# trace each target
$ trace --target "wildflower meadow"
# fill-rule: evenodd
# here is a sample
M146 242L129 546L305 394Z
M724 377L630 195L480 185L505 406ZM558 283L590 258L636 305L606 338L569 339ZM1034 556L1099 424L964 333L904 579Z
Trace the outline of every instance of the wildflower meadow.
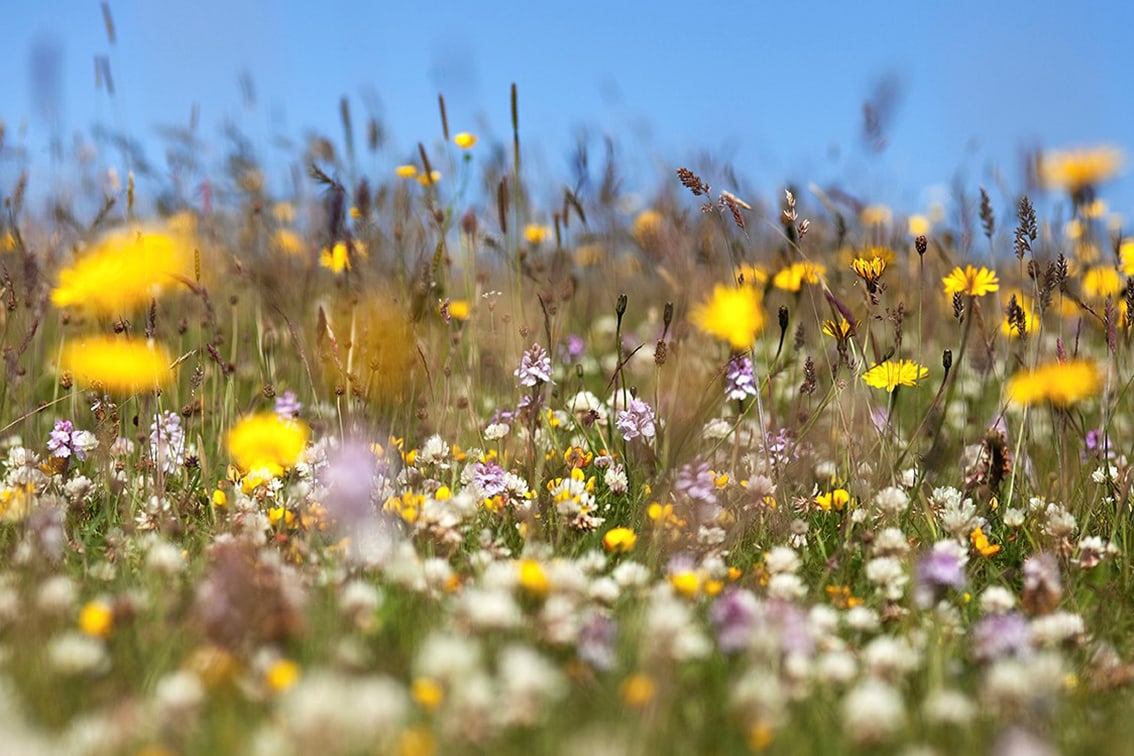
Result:
M1129 753L1134 747L1134 586L1130 563L1134 243L1107 204L1107 182L1122 169L1123 154L1107 144L1041 150L1029 156L1030 184L957 186L954 207L891 208L834 188L800 184L757 194L717 161L672 164L650 194L627 201L615 151L551 185L528 180L522 91L501 95L502 141L449 121L442 95L436 131L398 148L412 158L387 174L369 172L364 156L386 149L378 122L357 122L344 98L341 131L294 148L292 190L274 188L255 156L234 139L221 172L205 170L180 143L161 194L145 196L114 155L74 162L77 190L53 196L48 213L26 195L34 167L0 187L0 316L4 358L0 405L0 752L16 754L338 754Z

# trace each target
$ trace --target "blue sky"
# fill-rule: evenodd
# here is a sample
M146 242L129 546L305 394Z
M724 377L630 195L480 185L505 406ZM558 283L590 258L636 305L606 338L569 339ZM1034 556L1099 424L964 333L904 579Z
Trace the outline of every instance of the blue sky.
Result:
M1001 178L1009 192L1020 186L1020 155L1025 148L1111 143L1127 152L1127 170L1101 192L1113 208L1134 219L1134 98L1129 96L1130 63L1126 53L1134 11L1124 2L1055 3L1006 1L785 3L489 2L482 3L290 2L283 0L203 0L172 2L111 0L118 41L110 46L96 0L42 0L8 7L0 63L9 74L0 92L0 119L7 123L7 145L26 148L41 186L59 178L46 144L53 132L67 145L97 122L125 131L145 143L150 160L162 163L157 126L187 126L193 105L199 108L201 131L219 157L221 124L230 120L247 133L261 158L283 162L271 137L320 130L340 142L338 99L349 96L357 124L374 111L390 132L389 152L363 169L381 171L412 156L417 142L440 139L436 95L445 92L451 126L502 139L509 135L509 85L519 86L522 137L531 170L560 184L570 180L569 155L581 127L595 135L591 153L600 156L602 134L612 134L629 168L629 185L646 191L679 164L695 169L705 153L731 163L753 194L771 200L785 182L838 184L866 199L917 211L960 179L970 193ZM861 141L862 106L882 82L892 82L897 93L887 120L888 147L877 155ZM95 55L109 55L117 95L94 90ZM255 106L245 105L238 81L243 72L255 83ZM0 161L0 181L11 182L12 160ZM34 63L56 60L54 75Z

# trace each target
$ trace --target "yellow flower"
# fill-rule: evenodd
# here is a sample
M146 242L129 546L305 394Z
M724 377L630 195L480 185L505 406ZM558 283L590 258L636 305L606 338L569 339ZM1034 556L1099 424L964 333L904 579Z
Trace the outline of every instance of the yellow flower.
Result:
M415 165L409 164L400 165L395 168L396 175L401 178L413 178L417 176L417 169Z
M691 321L703 332L726 341L735 349L745 349L751 346L756 334L762 330L764 323L764 316L758 291L750 287L728 287L717 283L710 299L696 307L690 316Z
M860 214L860 221L865 226L872 227L885 226L890 224L892 219L892 212L890 208L884 205L872 205L863 208Z
M1020 372L1010 378L1007 385L1008 399L1014 403L1024 405L1046 402L1065 407L1096 395L1102 388L1102 376L1096 364L1086 360L1073 360L1066 362L1057 362Z
M445 693L444 688L435 680L429 677L417 677L412 681L410 691L411 697L421 708L431 712L436 710L443 702Z
M880 257L876 256L868 260L864 258L857 258L852 262L851 266L854 271L865 283L869 291L873 292L876 288L879 280L886 267L886 260Z
M998 544L992 544L984 533L981 527L978 527L970 533L970 538L974 548L979 553L984 557L989 557L993 556L999 552L1002 547Z
M743 263L734 268L734 277L738 284L746 285L756 287L761 287L768 282L768 273L762 268L752 264L747 263Z
M10 231L5 231L0 237L0 251L5 252L13 251L16 247L17 241L15 235Z
M908 231L910 236L915 236L926 235L929 233L931 226L930 220L924 215L917 214L909 217L908 222Z
M621 684L619 690L620 697L626 705L635 708L641 708L648 704L654 697L656 686L653 679L649 675L639 673L627 677Z
M1119 250L1120 262L1124 276L1134 276L1134 238L1127 238L1122 241Z
M285 420L270 412L246 416L226 433L226 445L230 454L240 469L246 472L254 470L267 470L273 475L279 475L299 461L306 445L309 433L307 426L298 420Z
M692 598L696 597L701 587L701 578L697 573L690 570L686 570L669 575L669 580L675 591L686 598Z
M1123 282L1115 268L1108 266L1097 266L1087 269L1082 276L1082 285L1084 293L1089 297L1101 299L1117 294L1123 287Z
M448 304L447 311L450 318L460 321L464 321L468 319L470 312L470 303L466 300L450 300Z
M1042 181L1049 186L1063 189L1073 194L1086 187L1096 185L1114 176L1118 171L1123 161L1123 154L1119 149L1109 146L1096 147L1046 152L1041 156L1039 164L1039 174Z
M477 138L475 135L467 132L461 132L454 135L453 140L458 147L462 149L469 149L476 144Z
M551 233L551 229L547 226L535 224L528 224L524 229L523 233L526 241L531 244L536 245L543 243L548 238Z
M928 376L928 368L912 361L906 360L894 361L888 360L871 368L862 375L863 380L872 387L885 389L889 392L893 392L899 385L910 386L915 386L917 382Z
M265 677L269 689L275 692L282 692L288 690L298 681L300 674L300 666L290 659L281 659L276 661L268 668Z
M340 273L344 270L351 270L351 264L349 250L347 244L343 241L339 241L334 244L332 248L323 248L320 255L320 265L331 270L333 273Z
M419 183L424 186L430 186L439 182L442 175L438 170L434 169L427 175L423 173L416 177Z
M82 632L93 637L106 637L110 634L113 624L113 607L104 600L95 600L87 603L82 607L79 617L79 627Z
M773 278L773 285L777 288L791 292L798 292L804 283L815 284L826 272L825 266L821 264L803 262L793 264L779 271Z
M964 269L957 267L943 280L945 293L949 295L957 293L974 296L983 296L999 289L999 283L996 272L983 267L978 269L971 265L967 265Z
M643 247L648 247L657 241L663 222L663 216L656 209L646 209L639 213L632 222L631 233L636 242Z
M84 341L67 343L63 348L59 364L59 369L70 374L81 387L97 388L111 394L128 395L150 390L167 385L172 379L171 356L162 346L136 341L130 341L108 337L96 337Z
M838 488L828 493L820 494L815 497L816 504L824 511L829 511L833 509L837 511L842 511L849 502L851 497L846 489Z
M603 542L605 549L609 552L614 552L625 553L631 551L637 543L637 536L632 529L624 527L618 527L610 530L604 535Z
M176 276L192 277L192 257L186 245L173 235L152 231L129 230L112 232L71 266L61 271L58 285L51 293L52 304L60 308L78 306L100 315L120 315L145 306L176 282Z
M844 318L840 317L837 323L833 320L829 319L823 321L821 328L823 333L832 337L841 342L844 341L854 334L855 326Z
M535 559L522 559L518 564L520 586L531 595L541 598L546 596L550 590L550 582L541 563Z
M298 255L303 249L303 242L300 236L295 232L289 229L278 229L273 236L273 243L275 247L288 254L293 255Z

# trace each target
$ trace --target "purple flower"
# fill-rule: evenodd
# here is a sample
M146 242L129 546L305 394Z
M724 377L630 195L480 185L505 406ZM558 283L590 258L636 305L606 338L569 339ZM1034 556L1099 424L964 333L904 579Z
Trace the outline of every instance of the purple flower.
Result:
M523 386L534 387L542 383L552 383L551 374L552 367L549 355L540 344L534 343L522 356L520 367L515 370L514 374Z
M1028 620L1018 612L988 615L982 618L971 628L970 635L974 655L978 660L987 661L1010 655L1024 655L1031 651L1030 640L1031 636Z
M73 456L81 461L86 459L86 453L97 446L97 438L89 431L75 430L71 421L65 420L57 420L51 432L47 444L47 448L54 457L67 458Z
M705 505L713 505L717 503L715 478L707 462L694 461L684 465L678 470L674 486L677 493L683 495L694 502Z
M948 589L958 590L964 587L966 581L964 560L959 552L960 547L951 542L945 542L943 546L939 545L919 559L916 569L915 600L920 607L927 608L939 601Z
M563 353L564 361L568 363L573 363L578 361L583 355L585 351L585 342L581 337L575 334L568 334L566 344L561 347Z
M483 498L490 498L506 491L506 474L503 468L494 461L483 462L477 461L474 465L474 471L473 482L479 489Z
M348 441L329 455L328 463L320 474L320 481L327 489L325 504L329 513L342 525L351 526L362 522L374 516L375 510L371 500L376 487L379 470L377 461L368 444L360 441Z
M726 654L736 653L747 648L752 639L753 632L760 614L760 605L754 594L748 590L730 587L715 601L710 610L710 618L717 631L718 644L722 652Z
M649 439L653 438L656 433L654 410L643 400L632 398L627 409L619 412L616 422L617 428L628 441L640 436Z
M303 405L298 401L297 396L294 391L288 390L281 395L276 397L274 411L281 419L288 420L298 418Z
M185 436L180 417L177 413L168 410L163 412L156 413L151 424L150 445L151 458L157 466L167 473L173 473L184 460Z
M595 614L581 627L577 642L577 652L579 659L600 670L608 670L614 667L616 660L614 645L616 639L618 626L616 621L602 614Z
M726 397L730 400L742 400L749 396L755 396L757 392L751 359L746 356L738 355L729 360L726 370Z

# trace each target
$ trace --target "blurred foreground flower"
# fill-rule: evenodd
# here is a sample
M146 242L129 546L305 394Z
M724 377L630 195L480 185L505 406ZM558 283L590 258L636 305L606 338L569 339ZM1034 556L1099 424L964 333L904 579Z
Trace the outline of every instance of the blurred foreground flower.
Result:
M476 144L477 138L475 135L467 132L461 132L453 136L454 143L461 149L469 149Z
M888 360L871 368L862 375L863 380L870 386L877 388L883 388L889 392L893 392L899 385L915 386L918 381L928 376L928 368L912 361L907 360L893 361Z
M147 304L175 281L176 276L192 275L192 263L187 244L167 233L128 229L111 233L70 267L61 271L58 285L51 293L52 303L57 307L79 306L101 315L120 315Z
M226 437L226 446L239 467L246 472L252 470L267 470L273 475L278 475L298 461L306 445L309 431L306 425L296 420L284 420L274 413L262 413L245 417L230 430Z
M726 341L734 348L740 350L750 348L755 337L763 328L765 317L761 307L760 294L752 287L727 287L718 283L714 288L711 298L694 309L690 317L693 323L705 333Z
M1018 373L1008 380L1007 389L1008 399L1016 404L1027 405L1046 402L1065 407L1096 395L1102 389L1102 377L1096 364L1086 360L1074 360L1062 363L1058 362Z
M980 297L999 289L999 282L996 272L983 267L978 269L970 264L963 269L958 266L947 276L943 280L946 295L960 294Z
M112 394L128 395L150 390L167 385L173 378L170 354L160 345L118 339L110 337L98 337L83 341L68 343L63 348L59 364L59 369L70 374L80 386L100 389Z

